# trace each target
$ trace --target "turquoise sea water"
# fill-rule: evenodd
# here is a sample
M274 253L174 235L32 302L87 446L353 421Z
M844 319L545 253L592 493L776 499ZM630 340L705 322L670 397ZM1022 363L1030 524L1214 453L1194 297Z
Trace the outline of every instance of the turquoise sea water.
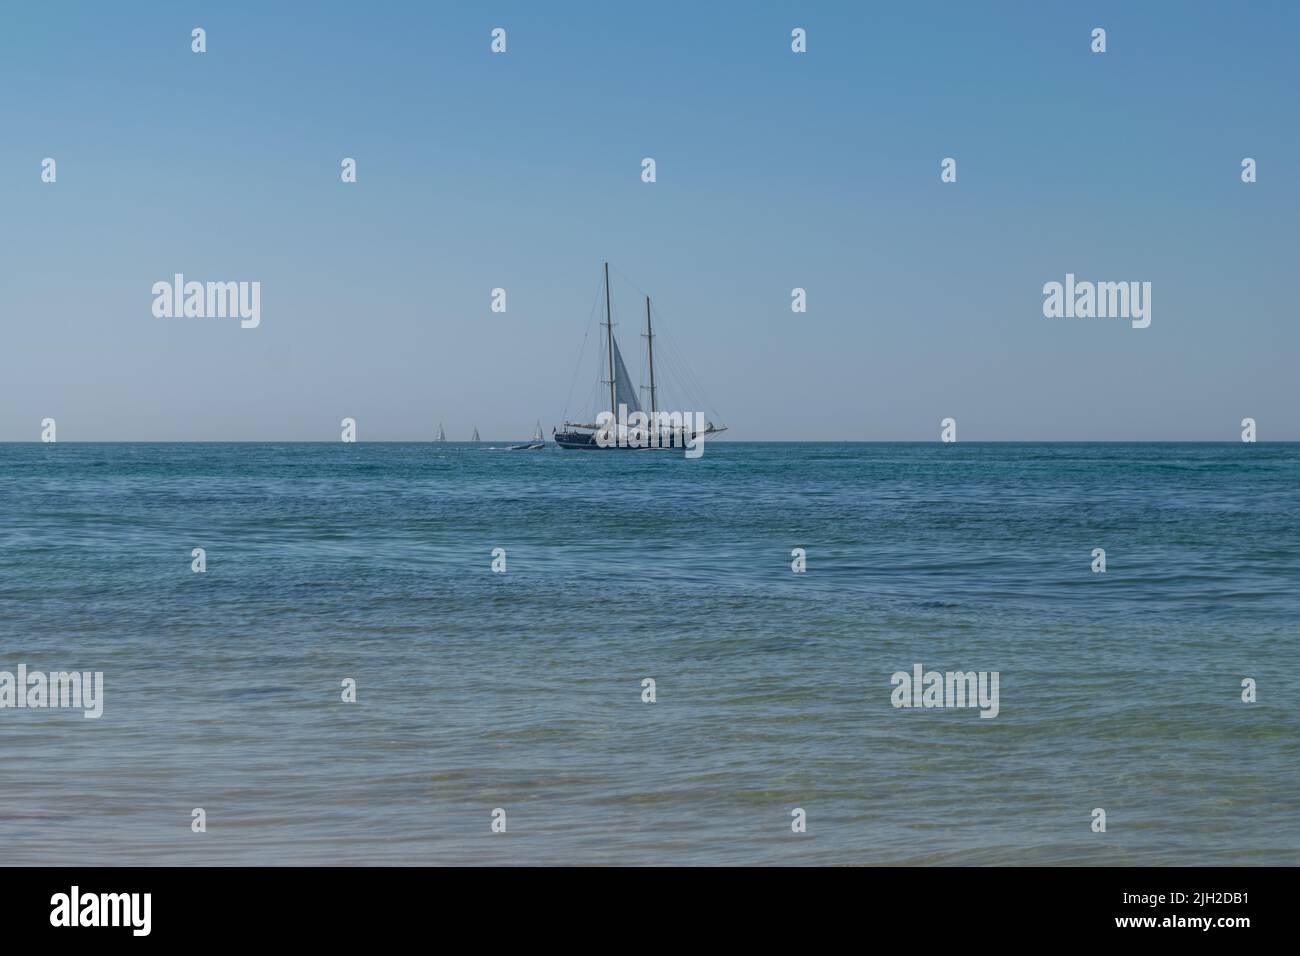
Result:
M699 461L665 453L514 452L486 444L0 444L0 669L104 671L104 715L95 721L69 710L0 710L0 863L1197 864L1300 863L1300 446L1287 444L710 444ZM893 708L890 675L919 663L927 669L999 671L1001 711ZM205 808L207 833L191 833L192 808ZM357 703L340 700L342 679L357 680ZM491 833L493 808L507 811L507 833ZM1258 682L1258 702L1242 703L1242 679ZM807 549L807 572L791 572L794 547ZM807 833L791 832L793 808L807 811ZM491 571L493 548L506 549L507 573ZM1092 573L1092 549L1106 549L1107 572ZM1107 833L1090 830L1095 807L1107 810ZM642 703L644 677L656 680L657 702ZM195 547L206 549L207 571L190 570Z

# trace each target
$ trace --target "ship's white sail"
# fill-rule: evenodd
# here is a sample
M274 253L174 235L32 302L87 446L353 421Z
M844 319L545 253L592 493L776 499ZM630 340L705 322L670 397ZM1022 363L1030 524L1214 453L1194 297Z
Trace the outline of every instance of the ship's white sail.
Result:
M479 433L476 426L473 431L472 440L474 442L479 442L480 440Z
M541 426L539 421L537 421L535 431L533 438L534 441L544 441L544 439Z
M633 383L622 357L616 338L613 342L613 349L615 364L615 374L614 378L615 392L615 401L617 405L626 405L629 416L633 412L641 411L637 390ZM612 412L617 416L619 409L613 408Z
M438 435L436 440L440 442L445 442L446 438L445 433L443 429L442 423L440 423Z

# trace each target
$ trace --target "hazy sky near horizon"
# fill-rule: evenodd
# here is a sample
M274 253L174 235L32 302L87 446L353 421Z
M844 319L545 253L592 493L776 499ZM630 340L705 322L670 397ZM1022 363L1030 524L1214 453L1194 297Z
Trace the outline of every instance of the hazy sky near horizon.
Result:
M1297 305L1299 7L1292 3L515 3L484 9L474 3L85 3L7 4L0 27L0 441L37 441L43 417L57 419L59 440L337 440L343 416L356 418L360 441L428 439L442 421L450 438L526 438L539 418L547 434L565 413L581 415L596 369L579 361L604 260L647 292L734 439L938 440L941 418L956 417L960 440L1237 440L1242 417L1257 419L1260 440L1300 440ZM151 286L178 273L191 280L261 282L261 326L242 330L237 319L155 318ZM1151 282L1151 327L1134 330L1126 320L1043 317L1043 283L1078 280ZM615 302L628 364L639 369L641 303L626 295ZM507 29L507 53L490 53L491 28ZM806 28L808 53L790 51L791 28ZM342 158L357 159L357 183L340 182ZM191 53L191 28L207 30L207 53ZM791 288L807 289L807 313L791 312ZM1090 52L1090 31L1107 29L1107 53ZM492 288L507 289L507 312L489 311ZM943 158L957 159L957 183L940 183ZM1242 158L1258 161L1258 183L1241 182ZM655 158L657 183L641 182L641 158ZM57 160L57 183L41 182L43 158Z

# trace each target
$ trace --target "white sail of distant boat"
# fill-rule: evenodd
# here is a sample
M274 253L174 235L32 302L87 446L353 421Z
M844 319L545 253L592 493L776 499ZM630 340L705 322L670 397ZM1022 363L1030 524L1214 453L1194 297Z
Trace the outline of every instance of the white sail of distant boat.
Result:
M533 442L544 441L540 420L537 420L535 431L533 438Z
M472 437L471 441L476 443L481 441L477 427L475 426Z
M437 437L434 441L441 442L445 442L447 441L443 427L442 423L440 421L439 429Z

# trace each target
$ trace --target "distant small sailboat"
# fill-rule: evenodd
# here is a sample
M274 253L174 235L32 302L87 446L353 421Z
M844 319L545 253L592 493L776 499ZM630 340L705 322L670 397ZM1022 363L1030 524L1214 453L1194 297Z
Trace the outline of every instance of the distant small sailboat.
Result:
M444 443L447 441L443 427L442 423L440 421L439 428L437 437L434 441Z
M510 450L536 450L545 448L545 440L543 436L540 421L537 421L534 435L529 442L516 445L510 446Z
M477 427L475 426L472 437L471 442L477 443L481 441Z

